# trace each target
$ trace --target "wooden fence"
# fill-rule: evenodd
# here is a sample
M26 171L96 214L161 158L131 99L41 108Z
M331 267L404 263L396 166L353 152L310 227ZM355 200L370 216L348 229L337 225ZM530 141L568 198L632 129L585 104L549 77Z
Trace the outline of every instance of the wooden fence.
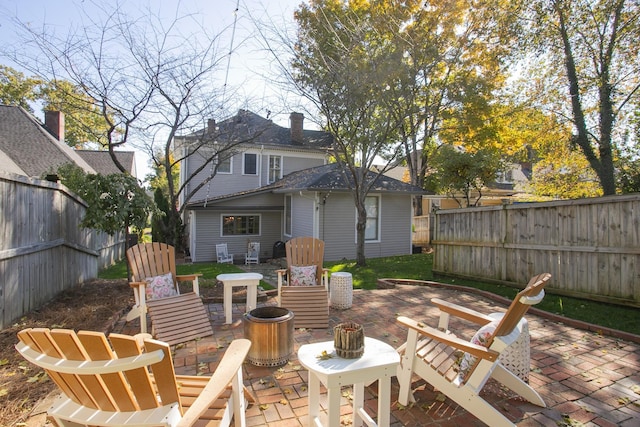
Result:
M435 216L433 247L435 251L433 271L438 274L482 279L502 283L522 285L535 273L548 272L553 275L550 287L555 293L597 300L640 306L640 194L587 199L506 205L502 206L444 210L438 211Z
M430 243L430 221L431 215L426 215L422 216L414 216L412 219L412 226L413 230L412 237L412 244L415 246L428 246Z
M0 330L24 314L43 305L60 292L96 277L99 269L104 268L121 258L124 251L124 235L111 236L78 226L86 208L84 202L60 184L0 172Z

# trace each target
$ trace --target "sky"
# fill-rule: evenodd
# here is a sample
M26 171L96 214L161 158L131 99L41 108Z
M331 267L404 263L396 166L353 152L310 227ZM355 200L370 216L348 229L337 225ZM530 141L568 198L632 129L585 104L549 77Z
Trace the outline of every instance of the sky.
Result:
M100 3L117 5L119 2L124 8L133 7L137 9L150 7L158 11L160 16L167 16L169 20L177 11L180 15L191 14L214 33L220 36L220 49L228 56L218 78L227 82L227 88L239 87L236 98L250 100L247 105L241 106L265 117L270 111L270 118L279 125L288 126L289 110L282 100L283 94L263 75L275 70L274 60L261 50L256 40L254 20L266 20L275 23L280 27L293 28L293 11L304 0L131 0L118 2L109 0ZM28 23L36 28L46 25L52 28L60 35L64 35L72 28L86 22L86 18L78 11L82 8L90 13L95 6L92 0L0 0L0 39L4 45L17 43L15 19ZM149 171L147 154L136 151L136 163L138 178L142 179ZM0 63L18 69L19 67L4 57L0 57ZM42 111L36 111L36 116L42 119ZM233 46L233 54L227 54ZM132 146L123 148L131 151Z

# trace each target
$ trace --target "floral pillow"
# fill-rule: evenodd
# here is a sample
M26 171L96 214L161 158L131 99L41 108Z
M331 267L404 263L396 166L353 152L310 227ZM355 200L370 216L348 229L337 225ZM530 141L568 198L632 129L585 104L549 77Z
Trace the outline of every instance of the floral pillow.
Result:
M499 322L495 321L496 322L491 322L483 326L475 333L470 342L477 345L486 346L490 337L494 334ZM469 353L464 353L460 361L459 372L460 379L464 379L469 370L475 365L477 358Z
M317 266L291 266L290 271L290 286L312 286L317 284L316 278L316 274Z
M171 272L160 276L149 277L145 279L146 285L146 299L150 300L153 299L167 297L177 295L177 291L176 291Z

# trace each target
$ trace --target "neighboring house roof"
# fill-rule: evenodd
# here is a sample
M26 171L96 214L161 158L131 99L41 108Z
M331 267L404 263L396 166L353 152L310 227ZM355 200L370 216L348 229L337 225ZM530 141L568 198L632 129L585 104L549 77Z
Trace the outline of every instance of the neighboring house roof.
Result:
M327 192L332 191L351 191L349 183L354 181L350 174L344 174L337 162L294 172L271 184L255 189L217 197L206 200L194 201L188 204L187 207L201 207L207 204L269 192L280 193L285 193L301 191ZM370 191L376 193L404 193L409 195L424 194L428 193L416 186L408 184L384 175L377 175L370 171L369 178L376 180Z
M223 143L227 141L235 142L244 141L248 144L259 145L269 145L323 149L330 148L334 138L329 132L303 129L304 116L299 113L291 113L291 128L286 128L273 123L272 120L264 118L252 112L240 109L235 116L218 123L211 120L207 128L186 136L186 138L201 138L212 132L214 127L216 132L216 140Z
M75 150L98 174L105 175L116 174L122 172L117 168L108 151L90 150ZM118 160L132 176L136 177L135 158L135 153L131 151L115 151L115 154Z
M0 151L12 160L13 164L11 168L5 163L0 164L0 169L12 172L13 166L17 167L25 176L40 178L49 173L54 173L60 166L70 163L75 163L87 173L95 173L94 169L70 147L53 137L35 117L21 107L0 105Z

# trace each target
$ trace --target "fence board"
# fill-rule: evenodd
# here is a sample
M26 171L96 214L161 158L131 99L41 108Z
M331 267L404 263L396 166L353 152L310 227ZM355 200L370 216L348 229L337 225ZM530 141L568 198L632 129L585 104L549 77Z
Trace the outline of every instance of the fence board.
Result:
M86 208L85 203L62 185L45 181L0 172L0 231L2 235L0 242L0 328L4 328L26 313L43 305L63 290L69 289L97 276L98 269L107 267L123 257L125 238L124 233L112 236L78 226Z
M594 299L640 306L640 194L587 199L445 210L436 211L433 227L434 273L474 278L521 286L534 274L548 270L554 277L549 289L559 293Z

